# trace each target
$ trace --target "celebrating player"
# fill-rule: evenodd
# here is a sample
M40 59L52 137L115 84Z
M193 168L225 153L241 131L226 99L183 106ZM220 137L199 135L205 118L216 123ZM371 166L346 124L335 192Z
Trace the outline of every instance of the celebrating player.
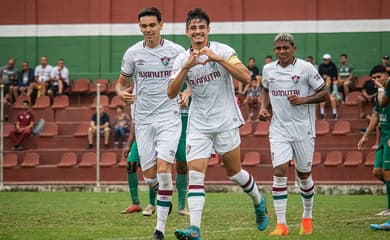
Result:
M312 212L314 192L314 183L311 174L311 169L314 150L315 126L315 104L326 100L328 94L325 88L325 83L314 67L309 63L294 57L296 46L293 36L287 33L279 33L274 40L274 51L278 60L264 66L263 73L263 83L264 90L262 95L261 108L259 115L260 120L266 120L270 115L268 107L271 103L273 115L271 121L269 138L271 147L272 162L274 170L274 174L272 190L275 211L277 216L277 224L276 228L270 235L275 236L288 235L288 230L286 220L287 194L287 175L290 161L295 159L295 167L298 177L304 210L302 220L302 224L300 234L311 234L312 230Z
M175 231L176 238L191 240L200 239L201 218L205 201L204 180L210 155L214 150L223 157L224 165L230 179L240 185L247 194L252 198L255 210L258 230L264 230L268 224L268 219L266 212L265 200L259 192L253 177L246 171L241 169L240 158L240 143L239 126L244 123L240 110L235 100L232 76L241 82L250 83L250 77L249 72L239 59L235 51L227 45L216 42L208 42L210 17L200 8L196 8L188 12L186 23L186 32L191 42L191 48L179 55L174 64L174 73L168 88L168 96L173 99L177 96L185 82L190 86L192 101L190 105L187 132L187 161L189 172L189 182L188 205L190 213L190 225L188 229Z
M376 152L373 173L379 180L385 183L387 195L387 208L376 215L381 216L390 216L390 150L389 146L390 134L390 122L387 120L390 119L390 105L388 105L390 101L390 86L388 83L389 76L384 66L379 65L372 68L370 75L375 84L378 89L377 98L374 111L366 132L364 134L358 143L358 149L362 149L366 147L368 137L376 127L379 121L381 132L381 140Z
M124 55L122 63L121 72L117 86L117 92L121 99L130 104L135 101L135 132L140 158L140 162L145 181L151 187L158 191L157 196L157 222L153 238L157 240L164 239L165 225L172 206L171 202L172 196L172 180L171 171L181 132L180 108L176 99L169 99L166 92L174 61L178 55L184 51L182 47L170 41L162 39L160 32L162 30L163 24L160 11L155 7L142 9L138 15L139 27L144 36L144 40L137 43L128 49ZM134 79L136 86L136 94L131 93L131 88L127 88L127 84L130 79Z

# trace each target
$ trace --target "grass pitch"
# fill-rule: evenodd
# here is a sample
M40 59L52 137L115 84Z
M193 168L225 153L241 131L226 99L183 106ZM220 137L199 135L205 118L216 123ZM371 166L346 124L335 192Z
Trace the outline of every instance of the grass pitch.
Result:
M143 217L141 213L126 215L118 213L129 205L129 193L54 192L0 192L0 239L57 240L68 239L125 240L151 239L156 217ZM376 213L385 208L385 196L370 196L366 195L354 196L338 196L315 195L314 226L313 235L304 237L298 236L302 207L300 196L295 194L289 194L287 216L289 228L289 236L282 239L383 239L390 239L390 232L379 231L375 232L369 229L369 223L381 223L388 219L374 216ZM208 193L203 219L202 240L223 240L278 239L267 236L276 225L271 196L267 193L266 197L271 218L269 227L263 232L257 231L254 221L254 211L249 198L242 193ZM176 228L186 228L189 223L189 218L177 214L176 194L174 193L174 206L173 211L168 221L166 232L166 239L175 239L173 233ZM144 208L147 202L147 193L142 192L140 195Z

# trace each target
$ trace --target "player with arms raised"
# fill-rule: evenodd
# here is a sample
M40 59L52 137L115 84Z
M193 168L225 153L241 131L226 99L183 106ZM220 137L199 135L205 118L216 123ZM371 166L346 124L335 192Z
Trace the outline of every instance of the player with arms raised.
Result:
M264 198L259 192L253 177L246 171L241 168L240 157L240 141L239 128L244 122L239 108L235 100L233 82L232 77L242 82L249 83L250 79L249 71L241 62L232 48L224 44L216 42L209 42L208 38L210 18L201 8L196 8L188 12L186 23L186 33L191 42L191 48L179 55L174 64L174 73L168 88L168 96L173 99L178 95L185 81L190 87L192 102L190 106L187 131L187 160L189 172L189 182L188 205L190 213L190 225L188 229L182 230L176 230L175 234L178 239L195 240L200 239L201 218L205 201L204 180L209 158L214 149L218 154L222 155L224 166L230 179L241 186L246 193L252 198L256 215L256 223L259 230L264 230L268 224L268 220Z
M296 45L293 36L287 33L279 33L274 40L274 51L278 60L264 66L263 71L263 81L262 83L264 88L259 116L260 120L266 120L270 115L267 109L271 103L273 115L271 121L269 138L271 147L271 154L274 171L272 194L274 202L274 206L277 217L277 224L276 229L269 235L276 236L288 235L288 230L286 220L287 194L287 175L290 161L295 159L295 167L298 177L303 206L304 209L300 234L311 234L312 230L312 213L314 190L314 184L311 174L312 161L314 152L315 130L315 104L324 101L329 97L325 87L325 83L316 70L312 65L300 59L295 58Z
M134 102L134 114L136 141L137 139L141 167L144 177L146 183L154 189L158 189L157 196L157 223L153 237L156 240L164 239L165 225L172 206L172 166L177 148L181 131L180 108L176 99L169 99L166 92L174 61L178 55L185 51L182 47L170 41L163 39L160 34L163 24L160 11L155 7L142 9L138 15L139 27L144 36L144 40L137 43L128 49L124 55L122 63L121 72L117 86L117 92L121 99L130 104ZM127 88L128 81L134 79L136 87L136 94L131 93L131 88Z

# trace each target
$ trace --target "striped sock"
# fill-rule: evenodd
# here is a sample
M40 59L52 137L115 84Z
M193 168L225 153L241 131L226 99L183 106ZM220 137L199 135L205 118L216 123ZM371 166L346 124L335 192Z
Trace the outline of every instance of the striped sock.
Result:
M287 177L280 177L274 176L273 179L272 193L275 211L275 212L277 216L277 223L280 224L286 224L286 217L287 197Z
M315 188L313 180L311 174L308 178L304 179L299 179L300 185L300 190L303 207L304 211L303 212L303 218L312 218L312 213L314 198L314 190Z
M157 175L157 179L159 183L159 188L157 194L157 224L156 229L162 232L163 233L165 233L165 227L171 205L173 185L172 184L172 177L171 173L158 173Z
M258 205L260 202L261 196L257 186L254 180L253 176L252 176L245 170L241 169L240 172L235 175L231 177L229 177L230 180L240 185L244 191L245 192L252 198L253 202L254 205Z
M196 171L190 170L189 173L189 181L188 200L188 204L190 215L190 225L198 226L200 229L201 223L202 214L205 202L204 179L205 175L203 173Z

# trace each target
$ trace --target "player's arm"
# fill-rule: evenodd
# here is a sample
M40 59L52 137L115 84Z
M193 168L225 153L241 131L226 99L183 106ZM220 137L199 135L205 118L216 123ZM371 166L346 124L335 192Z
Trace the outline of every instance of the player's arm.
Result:
M379 113L376 111L374 111L372 115L372 117L370 121L366 131L363 135L359 141L357 145L357 148L360 150L366 147L366 145L368 141L368 137L373 131L376 127L379 121Z
M241 61L236 54L234 54L227 58L227 60L221 57L214 53L211 49L207 48L203 48L200 52L201 55L205 55L209 56L207 61L214 61L218 63L224 67L230 74L233 78L241 82L246 83L250 83L251 79L249 72L249 71L246 67Z
M304 97L299 97L295 95L292 95L288 96L288 99L293 106L296 106L304 104L313 104L320 103L326 101L329 97L329 92L324 84L321 88L317 90L315 94L310 96Z
M136 95L132 93L132 89L130 86L130 82L132 82L133 81L131 77L129 76L125 76L121 73L119 76L118 83L117 81L116 88L116 92L120 99L126 103L129 104L135 103L134 102L136 98Z
M268 108L270 104L269 90L267 88L263 88L261 96L260 112L259 110L258 116L260 120L265 121L270 117L270 112L269 114Z
M376 86L377 86L378 90L378 101L381 107L386 107L390 102L390 85L387 80L386 85L386 90L378 81L374 81Z

